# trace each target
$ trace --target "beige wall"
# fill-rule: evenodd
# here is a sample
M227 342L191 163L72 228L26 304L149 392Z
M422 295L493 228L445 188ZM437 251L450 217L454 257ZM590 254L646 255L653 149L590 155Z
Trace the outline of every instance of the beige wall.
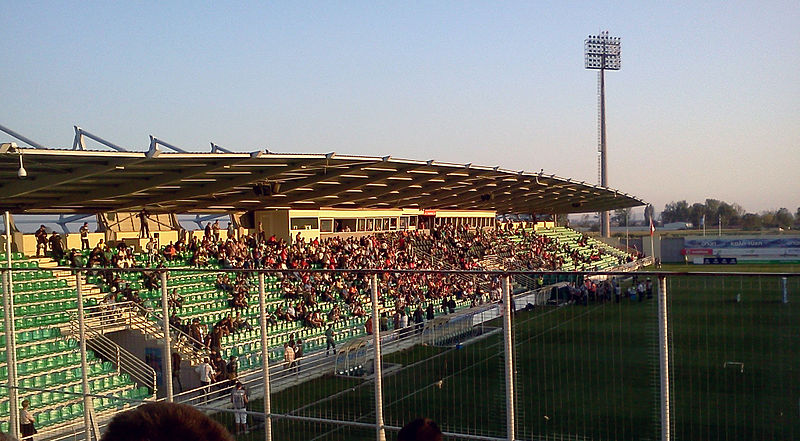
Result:
M468 211L446 210L436 210L436 217L443 218L460 218L464 217L477 218L495 218L495 211Z
M371 217L396 217L406 215L420 215L424 212L418 209L387 209L383 210L363 209L333 209L311 210L298 210L294 209L289 211L290 217L308 217L331 218L345 219Z
M66 236L66 249L68 250L73 248L81 250L80 233L73 233ZM101 239L105 240L105 233L89 233L89 242L90 248L94 248Z
M264 231L267 237L268 237L274 234L277 238L289 241L291 240L289 233L289 210L264 210L264 211L255 211L255 217L256 229L259 222L261 222ZM306 211L304 210L296 210L299 211Z

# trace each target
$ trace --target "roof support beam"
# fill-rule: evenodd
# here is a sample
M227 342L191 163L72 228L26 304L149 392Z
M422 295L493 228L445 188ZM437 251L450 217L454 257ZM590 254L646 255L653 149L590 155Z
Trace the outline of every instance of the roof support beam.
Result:
M5 199L23 196L41 190L45 190L54 186L58 186L105 173L115 170L117 166L126 165L133 165L143 162L144 160L130 162L126 162L120 159L109 159L102 165L95 165L79 167L72 169L67 169L62 173L53 173L40 175L36 173L29 173L29 177L23 181L12 181L0 184L0 193ZM26 156L30 159L34 156Z
M159 203L181 199L199 198L221 191L227 190L237 186L246 185L256 181L269 178L273 176L300 168L303 163L299 161L295 162L290 161L286 167L271 167L265 170L253 170L252 174L244 175L238 175L233 178L215 181L185 188L155 197L151 197L146 200L133 200L128 203L123 204L118 210L123 210L142 207L155 208ZM183 176L179 179L186 179L188 176Z
M231 163L227 161L214 161L199 167L192 167L192 172L186 175L174 174L171 172L166 172L147 178L131 180L117 186L103 186L92 191L79 194L72 194L54 200L50 203L54 205L83 203L101 199L117 198L128 199L135 193L175 182L181 179L189 178L207 173L214 170L221 169L226 165ZM157 160L146 159L141 161L137 161L135 165L146 161L159 161ZM125 164L128 167L135 164ZM110 171L115 169L113 168L104 171ZM115 211L123 210L122 207ZM124 169L120 171L124 174Z
M328 188L321 190L316 189L312 192L303 192L287 198L272 198L276 204L283 205L296 202L300 200L317 200L324 197L366 186L371 183L380 181L396 174L419 168L424 166L404 166L392 171L379 172L366 178L355 178L346 184L332 185Z
M409 188L410 186L423 184L437 178L441 178L442 175L438 173L432 173L430 174L426 174L413 178L409 181L405 181L401 180L397 181L391 181L397 185L380 188L366 192L359 193L355 193L351 196L341 197L336 200L336 204L364 201L374 197L380 197L395 191L401 191Z
M401 204L406 203L412 203L419 204L420 207L426 208L428 203L433 203L438 206L438 200L441 199L453 197L464 191L460 188L456 189L440 189L444 186L454 185L459 182L466 182L469 184L473 184L477 187L481 186L485 183L492 183L502 177L492 175L487 177L486 175L493 172L478 172L478 174L469 177L457 176L448 176L443 183L438 183L432 187L422 188L410 194L398 195L397 201ZM473 188L468 185L466 188ZM429 193L427 195L422 193Z
M320 181L325 180L334 179L346 174L353 173L357 171L361 171L364 167L368 167L381 162L370 161L370 162L359 163L355 164L358 169L353 169L350 164L342 164L341 168L337 167L327 167L320 173L315 173L314 175L296 180L281 182L280 189L275 194L285 194L294 191L294 190L316 184Z
M395 206L403 201L416 202L416 200L409 200L425 193L429 193L444 186L453 184L460 181L474 182L483 179L494 179L491 177L487 178L486 176L493 173L492 171L474 171L471 176L449 175L444 174L437 176L445 182L433 182L427 181L419 188L410 188L406 187L405 191L387 198L383 198L380 202L395 203ZM451 194L454 190L440 190L438 194ZM456 170L448 170L447 173L451 173Z
M13 130L2 125L0 125L0 130L17 139L24 142L32 147L39 149L45 149L45 147L38 143L14 131Z
M466 205L474 201L486 202L488 204L500 196L497 192L503 192L510 188L513 190L513 188L521 183L515 180L513 181L499 180L496 186L488 186L475 192L469 192L457 194L452 194L445 200L440 199L436 204L429 206L429 208L434 208L439 205L451 205L451 203L456 203L460 205ZM486 201L483 200L487 195L492 196Z
M88 137L93 140L114 150L121 152L127 152L127 150L98 136L84 130L78 126L74 126L75 133L75 137L73 143L73 150L86 150L85 147L84 136Z
M309 177L291 181L283 181L276 179L276 184L279 184L278 190L273 194L284 194L295 190L299 188L305 187L326 179L333 179L345 174L354 172L355 170L351 168L352 164L342 164L343 168L335 168L331 172L319 173ZM234 203L244 199L255 199L252 195L239 193L211 200L214 205L226 205ZM380 162L369 162L359 163L361 167L367 167ZM284 202L284 198L276 198L275 201ZM281 170L282 174L291 170ZM292 170L297 170L297 167Z

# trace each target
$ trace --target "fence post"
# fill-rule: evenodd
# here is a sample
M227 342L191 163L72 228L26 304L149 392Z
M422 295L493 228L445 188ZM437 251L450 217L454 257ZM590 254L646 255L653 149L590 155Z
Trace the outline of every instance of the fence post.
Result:
M781 279L782 293L782 303L785 304L789 304L788 289L787 283L788 281L787 277L782 277Z
M12 273L10 269L2 271L4 321L7 376L7 381L9 405L9 433L15 439L20 439L18 419L18 396L16 366L15 339L14 316L13 312Z
M514 384L513 346L512 327L512 317L513 311L511 305L510 276L504 275L502 279L503 303L503 320L504 342L505 364L506 405L507 421L507 440L512 441L515 439L515 417Z
M376 427L376 441L386 441L384 426L383 411L382 376L381 356L380 335L380 324L378 294L378 281L377 274L372 274L371 282L372 325L374 352L375 397Z
M167 278L167 273L165 270L160 272L161 286L163 326L164 339L163 346L164 355L162 359L164 368L164 383L166 390L166 398L167 402L173 402L172 362L170 335L169 312Z
M12 235L10 227L10 215L7 210L4 214L6 240L5 249L8 269L2 272L4 321L7 374L9 409L9 434L18 440L20 437L18 419L18 398L17 379L16 350L13 297L12 257L11 248Z
M264 392L265 441L272 441L271 410L270 383L269 378L269 353L265 303L265 280L264 273L258 272L259 299L259 309L262 355L262 361Z
M79 335L79 339L81 363L82 388L84 407L84 418L85 440L92 440L92 435L91 410L93 407L92 399L89 395L90 392L88 379L89 369L87 358L87 346L86 335L85 314L83 296L82 275L82 271L78 270L75 272L78 315Z
M659 343L660 381L661 431L661 441L668 441L671 439L670 400L670 390L669 379L670 375L669 364L669 331L667 301L667 289L666 276L659 274L658 309Z

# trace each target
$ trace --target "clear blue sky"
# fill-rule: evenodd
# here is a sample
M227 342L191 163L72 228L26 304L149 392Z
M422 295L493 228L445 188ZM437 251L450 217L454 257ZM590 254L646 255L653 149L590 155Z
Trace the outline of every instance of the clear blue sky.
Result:
M607 74L608 136L611 186L651 201L659 212L671 200L697 201L712 197L740 203L750 212L787 206L793 213L800 204L800 1L663 2L277 2L228 5L221 2L1 2L3 31L0 46L4 62L0 75L0 122L48 146L71 146L73 123L131 149L145 150L149 133L186 149L208 151L210 141L233 150L269 149L281 152L335 152L474 163L553 173L591 182L597 182L596 73L583 69L583 39L603 29L623 38L623 70Z

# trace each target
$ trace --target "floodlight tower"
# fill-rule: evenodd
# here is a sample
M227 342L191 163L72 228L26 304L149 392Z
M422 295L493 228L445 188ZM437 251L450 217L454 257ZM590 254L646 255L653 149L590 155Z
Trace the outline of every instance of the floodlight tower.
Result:
M599 144L598 148L599 156L599 180L602 187L608 187L606 143L604 78L604 70L619 70L621 66L621 49L620 37L610 37L607 30L597 35L589 35L585 42L585 69L598 70ZM601 214L601 236L610 238L610 231L609 212L604 210Z

